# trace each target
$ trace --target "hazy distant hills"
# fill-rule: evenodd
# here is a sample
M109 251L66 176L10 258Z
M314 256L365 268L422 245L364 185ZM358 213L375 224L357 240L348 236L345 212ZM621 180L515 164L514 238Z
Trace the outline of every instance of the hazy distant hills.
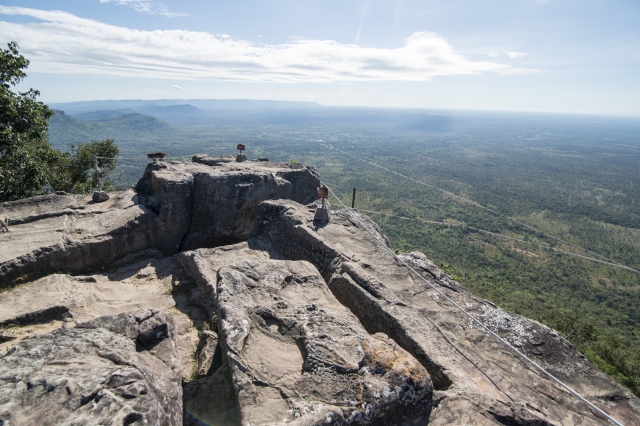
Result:
M231 100L201 99L182 100L170 99L161 99L159 100L109 100L62 103L49 104L50 108L63 111L70 116L84 120L100 120L113 118L132 113L138 113L152 116L174 125L185 126L203 124L210 124L211 120L223 120L240 118L245 119L247 115L262 117L266 114L303 114L315 111L322 111L326 108L312 102L302 102L236 99Z
M259 110L296 109L304 109L323 108L319 104L312 102L304 102L282 101L235 99L228 100L212 99L163 99L159 100L110 100L90 101L50 104L50 108L62 110L71 115L96 111L129 109L139 112L150 114L150 112L163 113L192 113L200 111ZM172 107L164 109L160 107Z
M125 115L137 113L149 115L162 119L184 116L195 116L202 115L203 111L198 108L188 104L180 105L161 106L160 105L151 104L132 108L99 110L80 113L69 113L70 116L86 121L110 119Z
M112 119L134 113L151 116L184 130L199 126L211 127L234 125L255 125L278 126L301 125L310 126L323 125L344 126L361 125L374 129L396 127L412 132L432 132L443 133L449 132L453 118L450 112L412 110L406 109L357 108L349 107L323 106L313 102L276 101L236 99L231 100L201 99L179 100L164 99L160 100L115 100L89 101L54 104L50 104L51 108L65 111L69 116L86 121Z
M137 113L132 109L116 109L114 110L103 110L93 111L77 114L70 115L71 117L79 119L85 121L106 120L115 118L120 116Z
M166 123L152 116L136 113L126 109L111 111L95 111L84 115L82 119L70 116L63 111L55 110L55 114L49 121L49 140L54 147L65 149L70 143L81 142L88 142L92 140L114 139L118 142L125 142L148 139L160 136L168 136L177 132L174 128Z

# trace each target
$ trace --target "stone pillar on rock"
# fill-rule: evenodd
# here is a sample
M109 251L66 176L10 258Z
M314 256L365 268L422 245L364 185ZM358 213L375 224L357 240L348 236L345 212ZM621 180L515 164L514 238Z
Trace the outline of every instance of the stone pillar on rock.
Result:
M93 162L96 176L97 180L97 190L93 192L92 198L94 202L103 202L109 200L109 195L104 191L102 191L100 175L101 171L98 165L97 157L94 153Z
M243 144L238 144L237 147L238 151L239 149L239 153L236 157L236 161L239 162L243 162L247 160L247 158L245 154L244 155L245 145Z
M324 185L320 185L316 191L316 196L322 200L322 205L316 209L314 219L314 221L329 222L331 214L328 201L325 200L328 198L328 188Z

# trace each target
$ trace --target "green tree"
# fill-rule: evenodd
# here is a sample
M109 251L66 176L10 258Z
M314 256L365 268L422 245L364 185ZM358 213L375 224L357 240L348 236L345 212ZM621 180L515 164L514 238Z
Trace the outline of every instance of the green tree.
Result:
M7 49L0 50L0 201L8 201L42 193L51 171L60 158L61 153L51 148L46 138L49 119L54 113L45 105L35 99L40 95L39 91L32 89L25 92L13 92L11 88L21 82L26 76L24 70L29 66L29 61L19 54L17 42L10 42Z
M98 156L97 161L101 172L99 177L103 179L111 173L116 167L116 161L114 157L118 155L119 150L112 139L100 141L93 141L89 143L79 143L70 145L70 151L61 155L58 171L51 179L51 185L54 190L60 190L72 193L87 193L97 186L97 177L94 171L93 156ZM109 181L103 181L102 186L104 190L111 190L118 189Z
M10 42L7 49L0 50L0 202L14 200L44 193L48 190L62 190L74 193L87 193L97 186L97 177L93 171L93 156L104 157L98 159L102 179L115 169L118 148L111 139L83 143L71 144L69 152L64 153L52 148L47 139L48 121L55 113L44 104L36 100L40 93L32 88L26 92L15 92L10 89L21 82L26 76L25 70L30 62L19 53L17 43ZM104 189L116 189L109 181L103 183Z

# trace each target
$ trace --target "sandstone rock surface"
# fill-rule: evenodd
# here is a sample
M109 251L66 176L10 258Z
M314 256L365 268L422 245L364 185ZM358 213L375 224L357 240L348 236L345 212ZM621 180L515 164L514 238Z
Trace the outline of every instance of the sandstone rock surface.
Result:
M61 193L1 204L0 217L9 217L9 228L0 234L0 287L22 275L62 270L75 271L76 275L55 274L0 292L0 424L52 423L61 424L161 424L214 425L279 424L587 425L606 424L606 420L497 340L443 298L443 294L540 365L626 425L640 425L640 401L592 365L551 328L505 311L474 295L418 252L393 256L384 232L369 218L356 212L333 211L328 222L314 220L315 205L302 205L312 199L319 179L313 167L293 169L286 164L199 155L190 163L160 162L149 165L136 190L115 194L99 205L88 197Z
M232 380L238 399L243 424L271 424L296 421L302 424L340 424L344 422L364 424L420 424L427 419L431 408L432 386L427 372L416 360L384 335L369 335L350 311L338 303L316 269L306 262L272 260L260 263L248 261L235 263L219 270L218 292L219 326L224 353L231 370Z
M222 359L220 350L219 341L217 334L209 330L205 330L200 337L199 347L198 348L198 376L207 376L212 368L214 373L217 369L216 367L220 367Z
M203 424L211 426L238 426L242 425L236 397L232 383L228 365L224 364L211 376L187 382L183 387L184 421L184 426L202 426Z
M5 283L24 275L45 273L49 271L82 269L100 262L107 261L124 254L150 247L150 236L147 224L156 215L139 204L137 195L130 190L115 195L109 200L99 204L91 202L91 195L63 195L51 194L0 204L0 216L9 218L10 231L0 234L0 283Z
M130 310L148 309L165 312L173 318L176 328L176 336L184 378L190 377L195 367L193 354L198 343L198 333L196 327L207 320L205 312L191 303L191 293L187 291L172 291L175 269L171 258L143 260L118 268L111 272L80 276L72 276L64 274L54 274L0 294L0 327L3 327L8 335L16 336L13 340L0 341L0 356L4 355L9 349L24 339L62 327L70 328L80 323L105 315L116 315ZM138 258L133 254L132 259Z
M308 208L283 200L263 202L258 210L250 244L266 247L271 244L271 251L284 258L309 261L320 270L335 296L356 315L370 333L383 332L420 361L429 371L436 390L434 408L428 424L600 424L604 421L588 407L473 323L422 280L414 275L385 249L345 211L337 211L327 225L318 225ZM424 278L454 301L557 377L625 424L640 424L640 400L592 365L564 339L551 329L536 322L504 311L474 295L441 271L421 253L413 253L402 257L422 274ZM360 221L382 240L381 232L367 216L357 214Z
M241 163L227 162L224 157L213 159L206 156L195 156L193 163L162 162L150 163L136 187L137 194L131 190L111 195L109 200L96 204L89 195L52 194L0 204L0 217L9 219L9 231L0 233L0 283L12 281L21 276L62 270L74 271L117 259L128 254L150 248L158 248L166 257L184 249L225 244L247 239L251 229L255 209L260 202L268 199L287 198L300 202L311 200L319 180L315 169L292 170L284 163L248 161Z
M178 425L182 424L182 395L180 366L171 317L145 309L115 316L99 318L70 329L61 329L23 341L0 360L0 423L15 425L107 424L114 425Z

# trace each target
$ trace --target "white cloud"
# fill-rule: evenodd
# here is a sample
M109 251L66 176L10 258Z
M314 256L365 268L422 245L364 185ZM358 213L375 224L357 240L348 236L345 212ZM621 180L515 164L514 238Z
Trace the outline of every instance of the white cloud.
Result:
M308 95L303 96L303 100L304 99L308 101L314 101L316 98L317 97L311 94L306 94Z
M167 17L171 17L186 16L186 13L179 13L171 12L162 4L156 2L152 0L98 0L102 3L111 3L111 2L132 7L136 11L144 13L162 15Z
M415 33L406 39L403 46L396 48L366 48L329 40L301 40L280 44L260 44L223 35L183 30L165 30L145 31L116 26L78 17L64 11L48 11L17 7L0 6L0 14L29 16L40 21L27 23L0 22L0 42L15 40L19 42L23 54L31 60L30 71L50 73L107 75L154 78L207 79L246 81L311 82L391 80L404 81L425 81L437 76L476 74L486 72L514 73L531 71L491 62L469 60L455 53L447 41L436 34L424 32Z
M497 57L501 54L500 53L495 51L490 51L492 52L488 52L487 55L493 58Z
M525 56L528 54L526 53L514 51L509 51L505 53L512 59L513 59Z
M180 86L178 85L177 85L173 85L172 88L180 90L184 89Z

